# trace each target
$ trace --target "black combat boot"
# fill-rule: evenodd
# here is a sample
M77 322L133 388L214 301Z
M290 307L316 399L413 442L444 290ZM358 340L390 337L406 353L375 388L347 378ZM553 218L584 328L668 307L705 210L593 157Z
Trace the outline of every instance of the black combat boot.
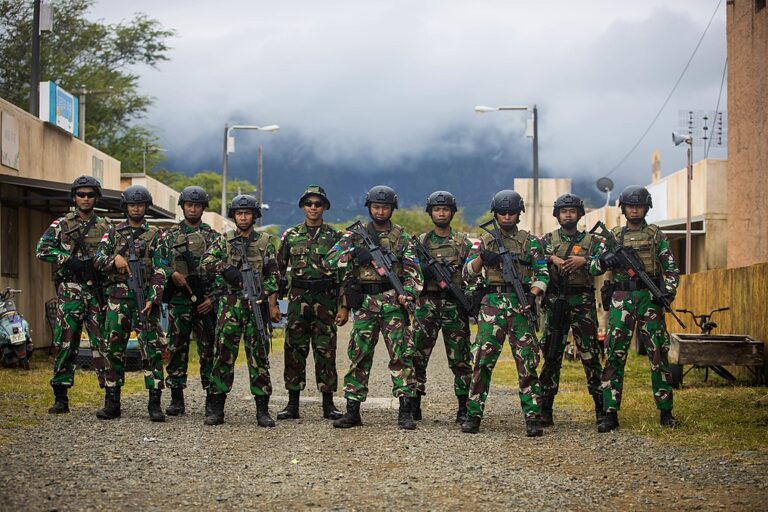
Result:
M596 424L597 425L601 424L605 418L605 413L603 409L603 397L602 393L598 393L593 395L592 396L595 406L595 410Z
M294 419L300 419L299 412L299 406L300 390L289 390L289 399L288 403L284 409L277 413L277 420Z
M413 406L412 414L414 421L422 421L421 399L422 400L423 393L417 392L416 396L412 399L412 408Z
M481 418L477 416L468 416L466 422L462 423L461 428L462 432L467 433L479 433L479 427L481 422Z
M206 390L206 394L204 414L205 417L211 415L211 399L213 395L210 391Z
M543 435L542 420L539 418L526 418L525 422L526 424L526 437L539 437Z
M53 406L48 409L48 414L61 414L70 412L68 404L68 388L64 386L60 385L52 385L53 390L55 398L55 402Z
M462 424L466 422L468 418L468 411L467 407L468 397L466 396L458 396L457 398L458 402L458 406L456 418L456 423Z
M161 403L162 390L158 389L150 389L149 392L148 409L149 417L152 422L164 422L166 418L162 410Z
M275 423L269 414L268 406L269 402L269 396L265 395L258 395L254 397L256 402L257 410L257 424L261 427L275 427Z
M322 392L322 403L323 417L326 419L336 420L342 417L343 415L335 406L333 400L333 392Z
M606 412L603 419L599 425L598 423L597 430L600 433L604 433L609 432L615 430L619 427L619 424L617 412Z
M171 402L169 406L166 410L166 414L170 416L177 416L185 414L184 392L183 388L177 388L173 387L175 388L171 388Z
M362 425L360 413L360 402L355 400L347 399L346 412L342 417L333 422L333 426L336 428L348 428Z
M105 400L104 407L96 412L97 418L107 420L119 418L121 414L120 406L121 394L121 388L116 386L105 388Z
M416 399L408 397L402 396L399 399L398 428L412 430L416 428L416 424L413 415L413 404Z
M207 406L208 410L204 422L205 425L219 425L224 423L224 408L227 396L225 393L215 394L208 392L207 399Z
M541 396L541 418L540 422L542 427L554 426L553 417L553 408L554 396Z
M672 414L672 410L661 410L660 413L660 425L667 427L674 428L678 426L678 421Z

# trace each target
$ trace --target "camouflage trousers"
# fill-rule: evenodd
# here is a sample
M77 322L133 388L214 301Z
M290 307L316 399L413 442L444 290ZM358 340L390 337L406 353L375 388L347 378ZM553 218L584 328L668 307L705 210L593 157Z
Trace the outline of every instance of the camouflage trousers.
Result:
M56 322L54 326L53 342L58 351L54 364L54 371L51 386L73 387L76 359L80 345L82 328L85 327L88 336L94 367L100 387L105 387L106 349L101 329L104 318L104 313L96 297L89 286L65 281L58 286L57 295L57 303Z
M575 343L585 372L588 390L591 395L602 393L601 386L602 367L600 361L600 348L597 338L597 319L595 299L593 294L589 292L566 295L568 323L564 325L562 337L558 340L557 359L550 361L545 356L540 375L540 382L543 396L553 397L558 393L561 367L569 329L572 329ZM549 348L552 317L552 313L549 308L546 312L546 326L542 353L547 355Z
M454 375L454 392L456 396L468 396L470 383L472 375L470 345L470 334L468 316L453 299L442 298L428 295L422 295L417 302L416 316L424 328L413 328L412 333L412 356L418 393L426 394L427 368L432 351L434 349L439 331L442 330L449 367Z
M241 296L234 294L226 294L219 300L216 331L216 346L209 390L215 394L230 393L234 380L235 363L237 359L241 338L243 338L249 372L250 390L254 396L264 395L271 396L272 390L268 359L269 347L264 347L265 340L261 340L258 335L254 318L249 305ZM269 322L268 315L264 314L264 321Z
M502 349L504 340L508 337L518 374L519 394L523 413L526 418L538 418L540 414L540 405L541 389L536 371L539 361L539 350L533 335L533 329L528 319L522 312L518 305L518 301L514 293L494 294L485 295L481 304L478 332L472 350L474 364L468 404L468 415L482 418L490 386L492 373Z
M139 328L138 311L136 301L133 293L121 284L110 289L108 301L104 331L107 337L107 353L106 386L111 387L115 386L120 387L124 385L125 379L125 362L127 345L133 325L137 333L142 364L145 387L150 390L164 388L162 352L164 348L159 319L159 306L155 304L146 316L146 324Z
M169 351L170 355L166 369L166 385L171 388L185 388L187 384L187 378L191 337L192 331L194 331L199 358L201 382L203 389L207 389L210 382L210 374L213 366L214 350L214 332L207 333L203 325L202 316L195 311L191 301L185 298L174 297L169 305ZM207 314L210 320L210 326L215 329L215 312Z
M284 377L286 390L303 390L306 385L306 367L311 345L314 361L317 387L320 392L335 392L338 385L338 377L336 367L337 330L335 323L337 304L336 290L326 292L314 293L298 288L292 288L289 299L284 352L285 352L285 366Z
M632 292L618 291L613 293L608 328L608 344L605 367L601 378L605 412L615 412L620 409L626 360L633 332L636 324L638 328L638 340L646 348L651 368L651 385L658 410L671 410L673 406L673 393L667 355L670 347L669 335L667 333L662 309L651 301L650 291L644 290Z
M384 293L372 295L365 295L362 306L354 311L355 317L348 349L348 356L350 360L350 367L344 379L344 398L361 402L366 400L370 373L376 344L381 332L390 358L389 369L393 387L393 396L398 397L405 396L413 398L416 394L416 383L413 365L408 347L408 341L405 311L397 302L393 290Z

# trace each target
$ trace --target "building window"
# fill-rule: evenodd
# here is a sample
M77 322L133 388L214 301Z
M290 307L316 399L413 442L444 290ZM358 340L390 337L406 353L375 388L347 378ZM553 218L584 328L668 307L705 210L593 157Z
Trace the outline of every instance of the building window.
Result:
M18 216L18 208L6 206L2 206L0 213L0 232L2 236L0 260L0 272L4 277L17 278L19 265L19 239Z
M92 176L98 180L103 186L103 160L93 156L92 159Z

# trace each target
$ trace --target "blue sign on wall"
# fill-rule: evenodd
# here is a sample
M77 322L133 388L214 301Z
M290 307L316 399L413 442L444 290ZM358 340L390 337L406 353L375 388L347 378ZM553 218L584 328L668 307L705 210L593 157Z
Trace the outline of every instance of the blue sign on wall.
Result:
M57 86L55 82L48 81L40 83L40 118L44 121L54 125L64 130L73 135L78 135L79 131L79 108L78 98Z

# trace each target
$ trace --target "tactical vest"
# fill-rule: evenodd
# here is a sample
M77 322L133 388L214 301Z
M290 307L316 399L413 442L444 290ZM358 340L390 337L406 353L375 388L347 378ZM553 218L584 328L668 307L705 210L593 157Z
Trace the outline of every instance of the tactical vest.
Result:
M520 275L524 282L529 282L533 280L533 272L531 264L530 250L531 246L529 233L523 230L519 230L511 236L503 235L503 239L506 249L518 256ZM487 284L494 286L506 284L504 280L502 270L498 268L491 268L486 265L485 270ZM498 252L499 249L492 235L486 233L481 237L482 245L488 250L494 251Z
M394 256L398 258L398 261L393 264L393 271L397 276L402 277L402 265L399 260L399 256L404 250L403 243L401 236L403 229L400 225L392 224L391 229L387 234L381 233L379 237L379 243L382 249L390 251ZM358 281L362 283L375 283L386 282L385 278L377 273L372 264L363 267L357 266L355 270L355 275Z
M255 273L262 275L265 262L265 257L270 239L270 235L266 233L253 232L253 239L248 245L246 252L247 259ZM227 254L227 262L237 268L241 268L241 257L239 251L233 247L230 241L234 239L237 235L234 230L228 230L225 235L227 242L226 246Z
M76 256L82 259L90 257L95 258L97 248L104 234L108 232L110 227L109 221L105 218L101 217L97 217L95 222L92 224L79 247ZM70 212L65 217L65 221L62 227L62 243L68 244L73 251L76 242L81 235L82 227L90 221L81 221L77 212ZM81 228L68 235L65 233L77 227Z
M152 267L152 254L159 240L159 233L158 228L150 225L147 231L142 230L142 232L139 236L134 238L137 255L141 262L143 268L145 283L148 276L148 272ZM115 231L114 255L120 254L128 260L130 253L127 246L128 244L127 238L117 229ZM114 267L109 273L109 280L113 282L127 282L128 277L127 273L119 273Z
M641 230L632 231L627 229L624 233L623 242L621 235L623 228L619 226L613 228L612 232L621 245L629 249L634 250L638 258L642 263L647 274L652 277L657 277L661 274L660 269L660 263L657 256L659 227L650 223Z
M451 275L451 282L461 289L462 285L461 269L466 257L466 246L467 236L463 233L454 233L454 237L436 237L442 241L436 244L428 235L431 233L425 233L419 236L419 240L425 247L433 258L437 260L451 265L457 271ZM440 289L436 281L432 278L426 280L424 289L429 292L432 291L439 291Z
M585 287L593 285L593 277L587 272L587 266L580 268L575 272L568 275L567 286L574 286ZM582 240L574 245L570 255L581 256L588 259L591 252L594 238L591 234L586 233ZM564 260L570 242L561 238L559 228L551 233L553 250L553 254Z
M171 247L182 244L188 239L189 248L193 261L198 267L201 259L207 249L207 242L202 227L185 235L184 231L186 227L180 226L169 233L173 238ZM183 245L172 249L173 260L172 264L174 270L182 274L188 275L198 269L188 269L183 254L187 248Z

